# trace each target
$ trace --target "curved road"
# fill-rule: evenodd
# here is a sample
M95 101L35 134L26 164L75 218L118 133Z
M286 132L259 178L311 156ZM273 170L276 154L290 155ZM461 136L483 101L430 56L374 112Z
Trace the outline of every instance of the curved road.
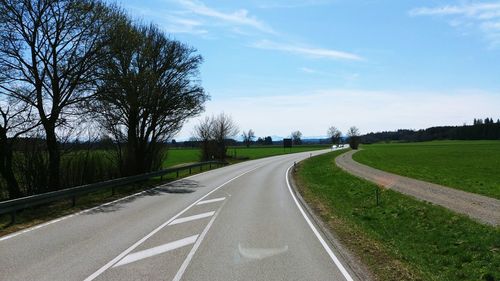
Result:
M288 169L294 162L327 151L317 151L279 156L246 162L206 172L72 216L51 222L29 230L0 238L0 279L7 280L223 280L358 280L354 273L358 270L356 264L347 264L336 251L322 236L294 196L286 178Z
M500 225L500 200L451 188L436 184L401 176L376 169L359 163L353 160L352 155L357 152L353 150L345 153L339 156L335 159L337 165L351 174L383 186L428 202L442 206L451 210L468 216L481 222L496 226Z

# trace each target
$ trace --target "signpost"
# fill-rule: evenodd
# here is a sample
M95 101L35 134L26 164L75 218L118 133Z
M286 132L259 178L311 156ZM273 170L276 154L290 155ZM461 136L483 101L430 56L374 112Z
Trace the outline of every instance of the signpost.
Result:
M290 138L287 138L283 139L283 144L284 152L286 148L289 148L291 152L292 144L292 139Z

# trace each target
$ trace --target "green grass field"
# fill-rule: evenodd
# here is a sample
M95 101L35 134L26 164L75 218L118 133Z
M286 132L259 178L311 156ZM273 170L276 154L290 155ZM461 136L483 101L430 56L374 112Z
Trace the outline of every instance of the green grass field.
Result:
M500 199L500 141L432 141L434 142L380 144L364 145L362 150L356 153L353 158L359 162L382 170L459 189Z
M376 185L352 176L335 166L334 158L342 152L334 152L309 159L301 163L296 177L305 200L311 204L346 245L354 251L380 280L500 280L500 229L480 224L468 218L451 212L441 207L422 202L390 190L382 190L380 206L376 206L375 195Z
M227 152L228 155L232 156L236 155L237 158L243 158L247 157L251 160L266 157L285 154L316 150L325 149L329 148L331 145L302 145L300 146L295 146L290 149L285 149L281 146L250 146L249 148L243 147L230 147ZM166 161L164 163L164 167L169 167L185 163L197 162L200 161L200 150L197 148L171 148L168 152Z

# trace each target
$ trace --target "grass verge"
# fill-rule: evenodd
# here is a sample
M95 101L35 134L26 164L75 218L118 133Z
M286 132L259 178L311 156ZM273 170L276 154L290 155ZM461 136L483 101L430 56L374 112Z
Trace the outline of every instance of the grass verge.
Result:
M295 179L304 198L321 217L341 241L349 248L367 265L378 280L500 280L500 229L477 223L468 218L451 212L444 208L419 201L390 190L381 190L381 203L377 207L375 196L376 185L357 178L343 171L335 165L334 158L343 152L333 152L306 160L300 164Z
M432 141L434 142L410 143L400 143L364 145L363 150L353 155L354 160L378 169L455 188L500 199L500 141Z

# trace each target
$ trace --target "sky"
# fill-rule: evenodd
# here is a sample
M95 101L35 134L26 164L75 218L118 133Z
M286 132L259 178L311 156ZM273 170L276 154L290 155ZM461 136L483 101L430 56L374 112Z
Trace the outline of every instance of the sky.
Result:
M204 59L200 72L202 85L211 97L203 114L188 121L176 137L179 141L193 136L193 128L202 117L224 112L230 115L241 130L253 129L257 136L289 136L292 131L299 130L306 136L324 136L329 126L335 126L345 133L350 126L357 126L362 133L400 129L418 129L434 126L471 124L474 118L500 117L500 1L484 2L480 1L338 0L250 0L246 1L150 0L123 0L117 2L134 18L145 23L154 22L173 39L181 41L197 49Z

